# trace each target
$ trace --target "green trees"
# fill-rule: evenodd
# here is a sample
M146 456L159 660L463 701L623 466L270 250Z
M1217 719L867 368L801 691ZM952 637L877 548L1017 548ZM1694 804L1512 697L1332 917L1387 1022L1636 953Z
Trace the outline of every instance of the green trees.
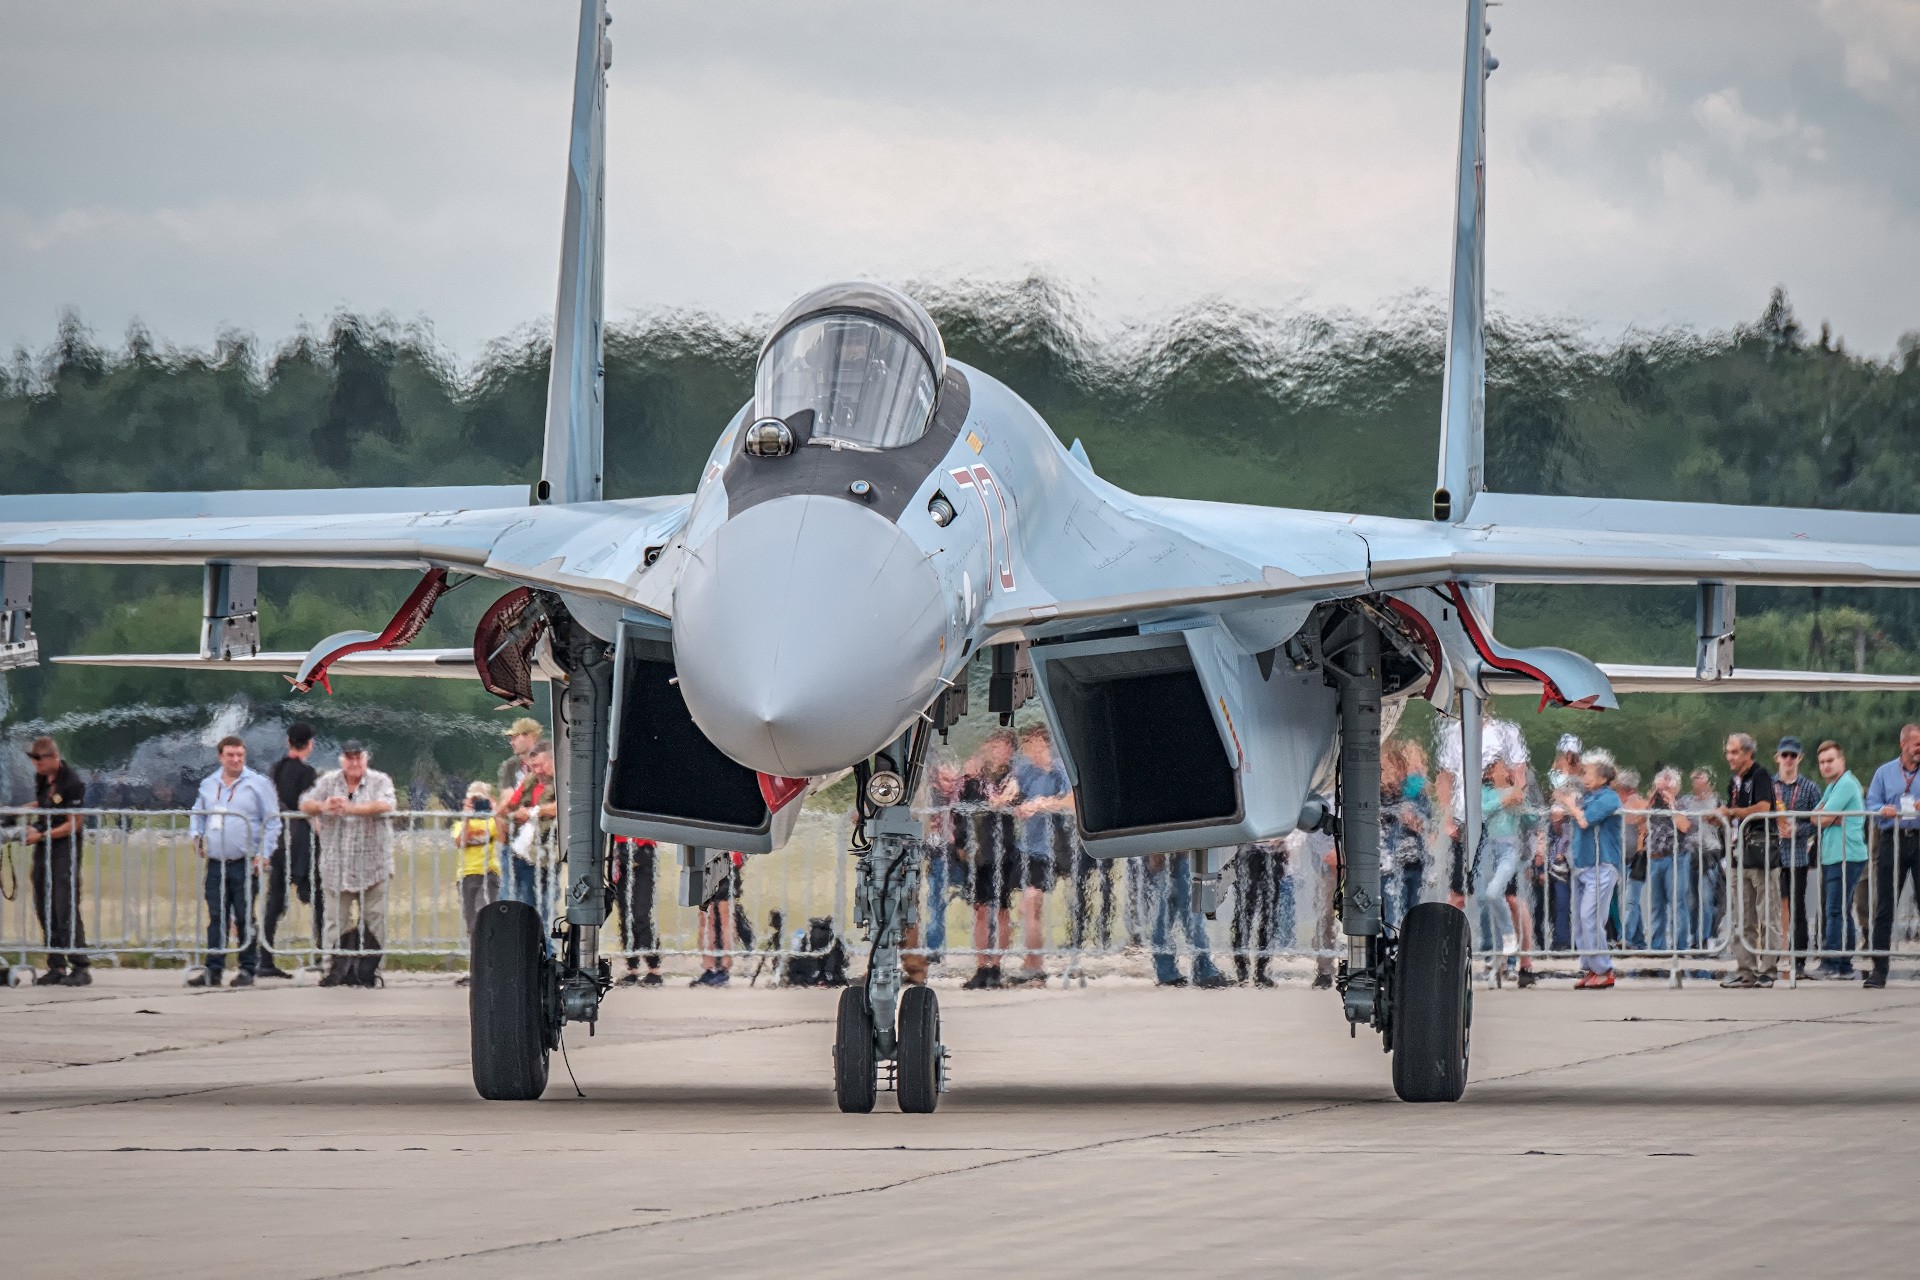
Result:
M40 355L18 354L0 387L0 487L15 492L533 482L537 477L548 362L546 338L529 330L504 338L462 369L421 329L345 314L268 350L238 334L204 349L172 349L137 327L111 350L70 317ZM1091 343L1068 295L1044 280L922 293L956 357L1005 379L1068 439L1080 437L1101 474L1138 492L1421 516L1429 503L1438 415L1442 330L1438 308L1419 303L1381 316L1269 316L1212 304L1106 343ZM1610 345L1564 323L1499 321L1490 336L1489 475L1495 489L1920 511L1920 334L1885 361L1855 355L1824 330L1811 340L1778 290L1757 323L1727 333L1635 332ZM749 395L759 332L697 314L667 313L609 331L606 354L608 495L687 492L718 431ZM34 619L46 653L186 649L196 643L199 581L195 571L42 566ZM1898 698L1634 699L1612 721L1577 720L1580 731L1627 747L1711 758L1723 726L1880 742L1911 708ZM1920 649L1920 593L1826 592L1817 644L1809 591L1743 592L1740 655L1747 665L1854 665L1856 635L1865 635L1867 665L1906 665ZM1499 628L1514 643L1567 643L1604 660L1691 661L1689 593L1512 589L1500 593ZM473 684L351 680L339 684L341 702L442 715L472 732L415 732L398 716L375 736L398 772L471 774L498 753L477 729L495 709ZM261 707L288 697L279 680L44 668L9 675L10 721L137 702L173 705L222 700L242 690ZM262 574L264 639L274 648L303 649L334 629L382 623L412 584L405 574L269 570ZM496 588L479 582L448 597L421 644L463 645ZM76 743L82 762L125 750L127 729ZM1563 714L1517 718L1542 740L1560 731Z

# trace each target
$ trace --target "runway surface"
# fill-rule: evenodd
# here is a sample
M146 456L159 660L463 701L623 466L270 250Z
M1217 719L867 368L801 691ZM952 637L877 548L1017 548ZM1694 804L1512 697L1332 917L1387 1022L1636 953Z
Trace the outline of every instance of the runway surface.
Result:
M384 992L275 987L189 993L174 974L103 974L91 989L0 989L0 1269L10 1276L526 1276L1036 1274L1892 1275L1920 1268L1920 988L1820 984L1787 991L1483 989L1477 1002L1472 1087L1460 1105L1399 1105L1375 1036L1349 1039L1331 994L1305 989L1173 992L1115 978L1086 990L941 994L956 1083L936 1116L839 1115L828 1094L831 992L616 989L597 1038L568 1033L578 1099L559 1060L543 1102L481 1103L467 1079L465 994L446 978L399 978Z

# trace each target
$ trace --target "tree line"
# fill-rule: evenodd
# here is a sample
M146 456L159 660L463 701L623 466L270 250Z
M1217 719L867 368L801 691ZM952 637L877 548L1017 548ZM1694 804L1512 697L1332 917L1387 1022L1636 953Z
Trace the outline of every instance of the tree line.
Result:
M236 333L203 348L166 345L137 325L111 347L69 315L42 352L17 352L0 385L0 488L23 493L532 482L537 478L550 349L532 328L500 339L463 367L421 327L344 313L271 347ZM1268 313L1205 303L1162 323L1095 340L1071 296L1043 278L1000 285L916 290L939 320L951 354L1006 381L1113 481L1141 493L1422 517L1433 480L1444 335L1441 309L1423 298L1375 315ZM1777 289L1757 321L1722 332L1636 331L1606 342L1569 322L1496 318L1489 334L1488 469L1494 489L1891 511L1920 511L1920 334L1883 360L1850 351L1824 327L1809 333ZM699 313L667 312L609 328L606 345L607 494L617 497L690 491L716 434L750 394L759 330ZM1630 698L1615 717L1509 709L1542 751L1564 727L1613 744L1634 765L1712 760L1726 727L1855 740L1872 757L1920 707L1900 696ZM1920 593L1784 590L1742 592L1739 657L1747 665L1910 671L1920 644ZM197 571L43 566L37 576L35 621L44 653L190 650L198 640ZM1498 628L1511 643L1561 643L1601 660L1691 662L1692 597L1683 590L1505 588L1499 595ZM8 675L9 722L134 703L175 706L245 695L261 707L290 698L279 679L45 667ZM407 574L269 570L261 573L263 641L295 650L347 625L379 626L413 583ZM474 776L498 750L475 735L412 733L387 723L375 736L398 774ZM347 680L337 687L346 702L499 718L483 692L462 681ZM450 595L419 644L462 645L496 589L482 582ZM79 734L81 760L124 753L134 728Z

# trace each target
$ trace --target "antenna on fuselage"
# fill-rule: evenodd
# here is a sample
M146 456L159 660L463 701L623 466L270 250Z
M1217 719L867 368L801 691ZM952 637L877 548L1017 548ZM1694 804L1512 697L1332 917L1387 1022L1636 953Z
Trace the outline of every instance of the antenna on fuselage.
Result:
M1484 0L1468 0L1468 11L1456 193L1450 301L1437 481L1433 499L1433 519L1457 524L1467 519L1476 496L1484 489L1485 323L1485 88L1487 78L1499 63L1485 48L1488 31Z
M577 46L559 282L556 304L541 476L535 497L544 504L596 501L602 497L604 416L603 324L604 194L606 73L612 62L606 0L582 0Z

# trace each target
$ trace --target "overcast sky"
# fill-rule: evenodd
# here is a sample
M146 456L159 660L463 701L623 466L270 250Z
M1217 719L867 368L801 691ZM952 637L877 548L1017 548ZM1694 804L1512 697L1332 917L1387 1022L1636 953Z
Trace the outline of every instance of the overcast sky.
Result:
M1461 4L1268 0L909 2L905 0L613 0L615 60L610 79L607 308L611 318L684 306L752 318L831 278L1010 280L1041 271L1073 288L1102 329L1147 322L1210 296L1263 307L1376 309L1446 284L1463 21ZM552 311L576 6L569 0L9 0L0 52L0 340L43 347L66 306L112 340L137 316L165 341L202 345L230 326L276 341L343 308L425 320L459 356ZM1920 322L1920 11L1917 0L1701 0L1619 3L1514 0L1494 10L1488 191L1490 282L1497 308L1585 319L1602 338L1634 325L1717 327L1757 317L1775 283L1786 285L1804 322L1830 321L1852 346L1883 354Z

